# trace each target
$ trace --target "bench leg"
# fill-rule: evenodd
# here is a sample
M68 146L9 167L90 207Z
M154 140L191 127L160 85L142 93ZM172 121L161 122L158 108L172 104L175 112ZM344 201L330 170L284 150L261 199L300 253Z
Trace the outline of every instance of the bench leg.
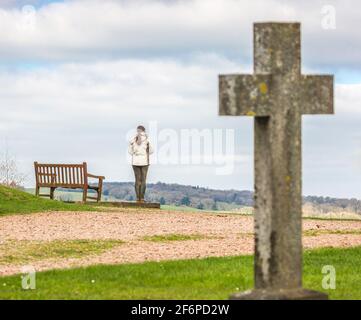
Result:
M103 182L101 178L99 181L97 193L97 202L101 201L102 191L102 186Z
M99 189L97 192L97 200L95 201L99 202L101 199L101 193Z
M84 188L83 191L83 203L85 203L87 199L87 188Z
M35 192L36 196L39 196L40 192L40 187L38 186L36 186Z
M50 199L54 200L52 199L54 199L54 194L55 188L50 188Z

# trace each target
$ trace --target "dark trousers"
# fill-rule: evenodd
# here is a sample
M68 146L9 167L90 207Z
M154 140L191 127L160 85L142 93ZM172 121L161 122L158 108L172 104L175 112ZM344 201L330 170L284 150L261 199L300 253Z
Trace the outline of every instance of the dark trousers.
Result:
M150 165L142 166L134 166L133 164L133 169L135 177L135 189L137 200L144 200L144 198L146 187L146 179L149 166Z

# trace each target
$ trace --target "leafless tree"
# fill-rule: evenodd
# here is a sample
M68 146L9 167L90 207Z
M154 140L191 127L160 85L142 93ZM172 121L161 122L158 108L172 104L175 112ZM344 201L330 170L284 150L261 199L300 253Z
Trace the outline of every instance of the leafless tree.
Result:
M24 183L26 179L26 175L20 172L18 168L16 158L10 153L8 148L6 147L2 154L1 153L0 164L0 184L6 186L15 188L19 187Z

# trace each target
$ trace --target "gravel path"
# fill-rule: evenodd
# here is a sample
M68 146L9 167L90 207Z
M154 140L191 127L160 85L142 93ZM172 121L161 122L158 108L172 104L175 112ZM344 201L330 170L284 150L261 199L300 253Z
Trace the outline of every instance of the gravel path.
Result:
M253 218L249 216L243 216L232 214L199 213L151 210L146 210L139 212L133 209L121 209L116 211L102 212L54 212L0 217L0 241L7 240L36 240L41 241L87 239L117 239L127 242L100 254L77 258L50 260L44 260L31 263L37 271L56 268L65 268L103 263L109 264L118 263L130 263L154 260L155 261L163 260L249 254L253 253ZM329 247L345 247L361 245L361 221L344 221L304 220L303 225L304 230L318 230L317 235L304 236L304 248ZM165 235L167 234L201 235L205 237L198 240L192 240L161 242L144 241L143 237L154 235ZM21 265L0 265L0 275L20 273Z

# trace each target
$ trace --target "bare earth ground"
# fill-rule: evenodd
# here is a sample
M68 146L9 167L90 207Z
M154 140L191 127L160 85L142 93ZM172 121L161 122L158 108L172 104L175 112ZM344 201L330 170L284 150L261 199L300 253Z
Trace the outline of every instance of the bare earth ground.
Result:
M151 210L118 209L107 212L52 212L24 215L15 215L0 217L0 254L5 254L1 249L1 241L12 240L34 240L41 241L85 239L89 240L104 239L118 239L126 242L100 254L89 255L81 258L71 258L49 259L30 263L37 271L49 269L104 264L127 263L176 259L237 255L253 253L253 217L230 214L200 213ZM347 221L303 220L303 228L306 233L303 239L304 248L331 247L347 247L361 245L361 221ZM147 241L142 238L147 236L169 234L198 235L204 236L197 240L163 241L157 242ZM18 264L0 265L0 275L5 275L19 273L22 266Z

